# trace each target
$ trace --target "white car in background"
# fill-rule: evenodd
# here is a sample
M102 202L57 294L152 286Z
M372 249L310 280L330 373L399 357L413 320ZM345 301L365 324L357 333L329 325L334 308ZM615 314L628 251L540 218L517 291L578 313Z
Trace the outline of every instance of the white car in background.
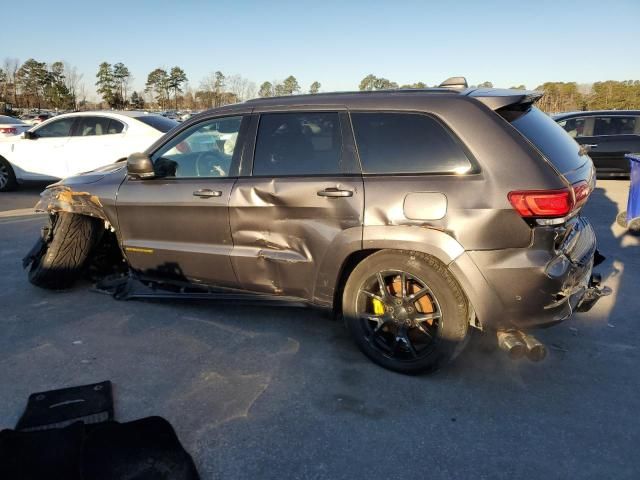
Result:
M28 181L54 181L79 173L89 171L125 158L132 153L144 150L165 133L177 125L177 122L159 115L131 111L129 112L81 112L60 115L50 119L18 136L4 138L0 138L0 192L12 190L19 184Z
M25 122L19 119L4 115L0 115L0 138L18 135L32 127Z

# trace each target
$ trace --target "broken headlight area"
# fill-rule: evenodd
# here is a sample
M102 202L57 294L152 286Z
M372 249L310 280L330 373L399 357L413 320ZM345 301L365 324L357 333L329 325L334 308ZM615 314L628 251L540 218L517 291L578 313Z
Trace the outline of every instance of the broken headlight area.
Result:
M41 198L35 207L35 211L50 212L48 213L65 212L90 216L107 220L104 215L103 207L98 197L87 192L78 192L65 185L56 185L45 189L41 194Z

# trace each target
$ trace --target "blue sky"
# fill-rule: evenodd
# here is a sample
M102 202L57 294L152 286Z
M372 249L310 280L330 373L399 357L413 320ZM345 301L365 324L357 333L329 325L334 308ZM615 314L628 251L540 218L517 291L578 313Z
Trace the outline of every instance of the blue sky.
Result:
M148 73L156 67L182 66L194 88L209 73L219 69L226 74L239 74L258 83L295 74L304 90L315 80L321 82L323 91L356 89L360 80L370 72L402 84L420 81L433 85L452 75L465 75L471 84L491 80L497 87L524 84L531 89L544 81L576 81L583 84L606 79L640 79L640 0L602 1L580 0L522 2L506 1L351 1L286 1L112 0L104 2L32 0L12 10L11 21L5 18L0 29L0 61L6 57L16 57L23 61L31 57L48 62L64 59L83 72L88 91L92 91L98 64L103 61L125 63L135 76L134 87L142 89Z

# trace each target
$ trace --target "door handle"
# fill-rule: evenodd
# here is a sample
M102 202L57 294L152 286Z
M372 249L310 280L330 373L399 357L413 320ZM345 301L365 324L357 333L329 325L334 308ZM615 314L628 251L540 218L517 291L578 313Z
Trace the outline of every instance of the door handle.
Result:
M334 197L332 198L341 197L349 197L353 196L353 190L347 190L335 188L327 188L317 192L317 196L328 197Z
M221 191L216 191L209 189L201 189L193 192L193 196L201 197L204 198L219 197L223 196Z
M583 144L583 146L589 149L594 149L598 147L598 144Z

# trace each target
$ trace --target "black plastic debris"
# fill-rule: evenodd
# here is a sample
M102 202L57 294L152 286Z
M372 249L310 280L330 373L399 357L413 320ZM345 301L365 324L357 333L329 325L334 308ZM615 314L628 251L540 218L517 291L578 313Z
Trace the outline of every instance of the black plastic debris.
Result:
M16 426L16 430L25 431L33 431L64 427L78 421L89 424L114 420L114 411L112 393L112 386L110 380L100 383L83 386L67 388L45 392L41 392L30 395L26 409Z

